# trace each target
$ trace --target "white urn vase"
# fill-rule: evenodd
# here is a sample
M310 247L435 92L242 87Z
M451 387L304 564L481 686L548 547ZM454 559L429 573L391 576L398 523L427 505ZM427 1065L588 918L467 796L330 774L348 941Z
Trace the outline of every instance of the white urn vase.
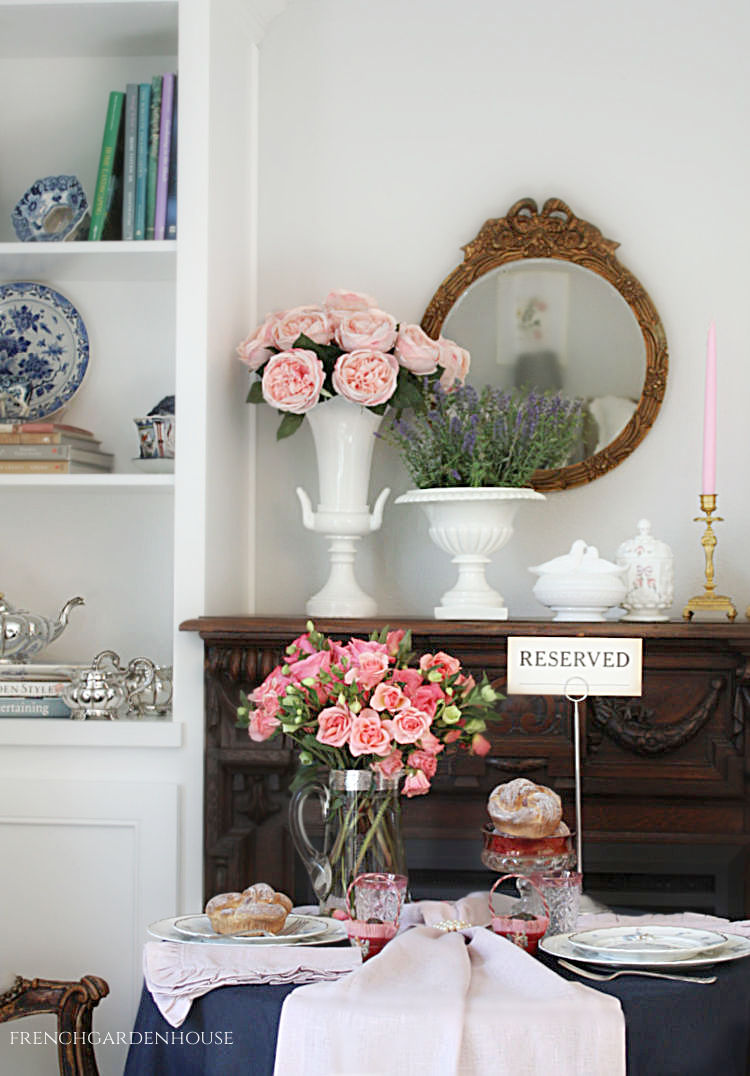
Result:
M317 404L307 414L313 436L317 460L319 488L318 511L313 511L310 497L301 487L296 490L302 509L304 526L329 538L330 575L323 588L306 602L306 612L313 617L369 617L377 612L376 601L363 591L356 579L354 569L357 544L362 537L381 528L384 504L391 490L387 487L379 493L371 513L368 504L368 489L375 434L382 420L381 416L340 396L335 396L324 403Z
M514 519L520 505L525 501L545 500L544 495L528 488L484 487L414 489L398 497L396 503L421 505L428 518L430 539L440 548L449 554L458 570L457 583L444 594L434 612L436 619L482 619L505 620L509 614L502 595L487 583L485 572L493 554L505 546L512 536Z

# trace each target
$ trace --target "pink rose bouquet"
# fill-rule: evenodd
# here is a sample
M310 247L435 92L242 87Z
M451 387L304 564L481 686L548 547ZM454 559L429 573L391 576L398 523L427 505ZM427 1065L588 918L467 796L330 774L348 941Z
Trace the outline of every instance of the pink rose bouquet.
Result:
M448 339L433 340L417 325L400 325L395 317L379 308L375 300L362 292L332 291L320 305L301 306L271 314L236 348L239 358L255 376L247 398L249 403L267 402L283 415L276 437L290 436L304 420L304 414L316 404L338 394L355 403L382 413L388 405L399 411L409 408L422 409L424 398L423 379L438 380L446 392L464 384L470 363L469 353Z
M490 751L489 741L483 736L487 721L496 716L492 704L499 698L484 674L479 681L466 674L457 658L443 652L421 654L418 658L412 653L410 632L384 630L368 639L352 638L344 644L323 635L309 622L307 632L288 645L284 660L249 695L242 693L237 722L248 729L251 739L259 743L283 732L299 746L301 767L324 766L331 770L370 769L386 777L403 776L402 793L408 797L428 793L443 751L463 749L480 756Z

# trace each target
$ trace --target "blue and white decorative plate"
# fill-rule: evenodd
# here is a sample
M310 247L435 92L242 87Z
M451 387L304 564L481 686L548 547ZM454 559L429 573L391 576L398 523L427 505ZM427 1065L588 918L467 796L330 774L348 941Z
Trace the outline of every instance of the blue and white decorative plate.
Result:
M47 176L35 181L14 206L11 216L13 226L19 241L61 241L87 238L90 220L86 195L77 177L73 175Z
M5 417L25 421L35 421L45 419L63 410L81 386L89 361L88 335L82 317L69 299L46 285L32 282L14 282L0 285L0 374L32 386L28 403L13 404L13 400L5 399Z

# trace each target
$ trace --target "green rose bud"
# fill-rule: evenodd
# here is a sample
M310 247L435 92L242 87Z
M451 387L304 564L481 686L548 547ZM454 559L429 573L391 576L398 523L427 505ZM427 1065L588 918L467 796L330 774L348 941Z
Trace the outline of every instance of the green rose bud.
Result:
M299 761L302 766L309 766L313 764L314 760L313 756L307 751L302 751L299 756Z
M487 684L481 687L480 693L482 700L487 703L493 702L497 700L499 696L489 684Z
M477 717L466 722L465 729L466 734L472 734L484 731L486 727L485 722Z
M441 716L444 723L450 725L455 724L461 719L461 712L458 707L451 705L444 709Z
M427 677L428 681L433 682L437 682L443 680L443 673L439 670L434 668L429 670Z

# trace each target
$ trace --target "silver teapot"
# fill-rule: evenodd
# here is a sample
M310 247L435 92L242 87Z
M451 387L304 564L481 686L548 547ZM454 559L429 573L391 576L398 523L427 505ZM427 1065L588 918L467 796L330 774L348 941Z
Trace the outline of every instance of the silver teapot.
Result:
M81 670L70 684L63 688L62 697L71 710L71 718L79 720L116 719L128 700L129 691L136 684L139 690L143 690L153 682L155 671L154 665L148 658L136 658L123 668L118 654L111 650L105 650L96 655L90 667Z
M63 607L55 620L17 608L7 602L4 595L0 593L0 663L26 662L58 638L67 625L70 611L75 606L84 604L84 599L80 597L71 598Z

